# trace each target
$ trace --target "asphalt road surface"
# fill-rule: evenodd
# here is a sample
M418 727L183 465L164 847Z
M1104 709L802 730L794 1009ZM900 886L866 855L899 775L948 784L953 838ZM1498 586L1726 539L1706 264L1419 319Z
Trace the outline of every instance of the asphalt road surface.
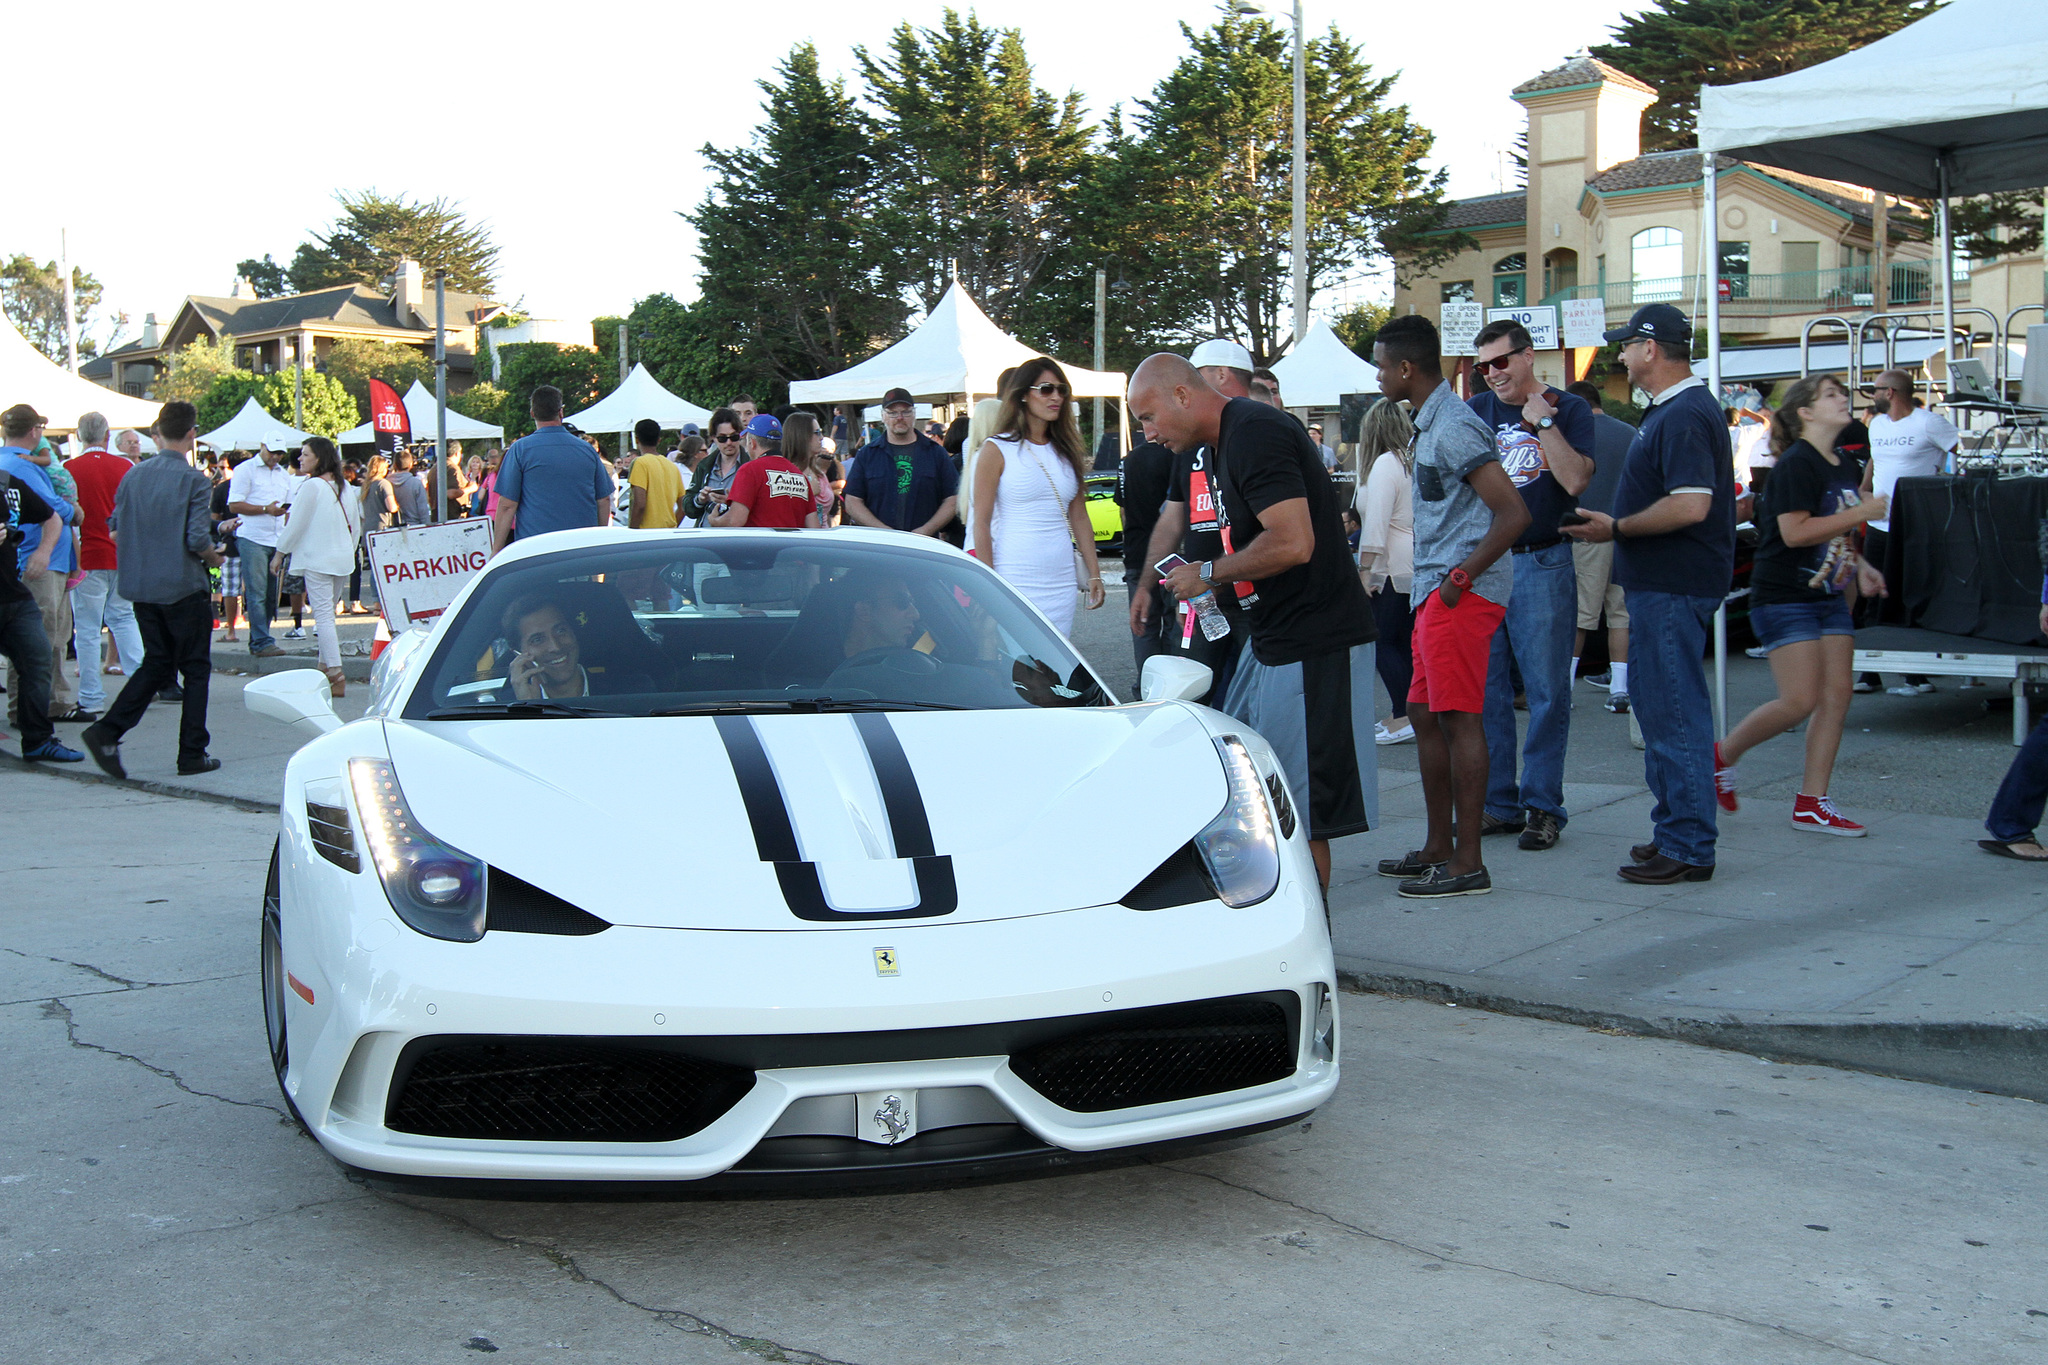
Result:
M256 977L257 893L275 817L29 773L0 771L8 834L0 843L0 1042L10 1063L0 1134L0 1361L463 1361L494 1353L513 1361L1157 1362L1524 1361L1778 1365L1789 1362L2037 1362L2048 1357L2043 1109L2015 1100L1406 1000L1345 996L1342 1090L1312 1121L1231 1148L1003 1184L836 1198L561 1200L460 1199L370 1183L338 1167L284 1115L264 1057Z

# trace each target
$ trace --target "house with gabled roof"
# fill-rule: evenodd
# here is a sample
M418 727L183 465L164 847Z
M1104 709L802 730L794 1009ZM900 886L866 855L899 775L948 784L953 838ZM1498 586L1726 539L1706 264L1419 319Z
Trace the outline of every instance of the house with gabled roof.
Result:
M435 299L432 283L418 263L406 258L388 279L389 293L356 282L280 297L257 298L246 280L238 279L230 296L188 296L168 325L159 329L152 314L138 340L110 350L80 368L82 376L133 396L147 396L174 352L202 338L214 341L231 335L242 363L259 374L285 368L299 355L319 369L336 342L349 337L412 347L431 355L435 336ZM445 305L450 388L460 393L473 383L478 330L507 310L485 295L446 290Z

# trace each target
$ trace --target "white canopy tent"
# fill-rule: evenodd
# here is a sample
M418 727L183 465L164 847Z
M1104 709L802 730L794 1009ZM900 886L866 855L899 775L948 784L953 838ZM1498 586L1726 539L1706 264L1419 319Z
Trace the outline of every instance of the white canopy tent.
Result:
M1271 367L1280 384L1281 401L1289 408L1338 408L1342 394L1376 392L1378 383L1377 370L1343 343L1326 320L1315 318L1300 342L1284 357Z
M224 425L199 437L200 442L218 450L254 450L266 445L273 450L294 450L308 440L308 434L291 428L265 410L253 395L246 399L244 406Z
M402 398L414 441L436 439L436 397L418 379ZM447 412L447 435L450 440L503 440L502 426L471 419L450 407ZM374 425L366 422L343 433L336 439L338 444L369 444L375 441Z
M1941 9L1891 35L1827 62L1773 79L1702 90L1697 128L1706 164L1703 242L1714 241L1719 219L1713 156L1726 155L1898 194L1937 198L1940 230L1943 351L1952 352L1955 331L1949 198L2048 184L2048 5L1997 0L1952 0ZM1718 396L1721 380L1719 290L1706 288L1709 385ZM1725 628L1716 617L1717 731L1725 731Z
M58 430L72 431L79 416L92 411L103 413L114 427L145 428L157 420L159 404L128 396L72 374L37 351L6 318L0 316L0 408L28 402Z
M679 430L686 423L708 426L711 412L670 392L655 379L643 364L636 364L624 382L602 400L567 419L580 430L592 433L628 433L640 419L652 418L666 430Z
M878 355L837 374L813 381L796 381L789 386L792 404L873 403L892 388L906 388L915 398L944 400L955 395L993 395L1001 372L1042 354L1002 332L956 282L919 328ZM1124 398L1127 377L1119 372L1096 372L1061 363L1076 397Z

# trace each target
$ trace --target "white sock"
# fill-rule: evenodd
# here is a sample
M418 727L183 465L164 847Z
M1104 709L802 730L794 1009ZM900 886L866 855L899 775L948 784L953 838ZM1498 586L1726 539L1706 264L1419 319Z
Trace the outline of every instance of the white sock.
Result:
M1610 695L1625 695L1628 691L1627 679L1628 667L1627 663L1613 663L1611 667L1611 674Z

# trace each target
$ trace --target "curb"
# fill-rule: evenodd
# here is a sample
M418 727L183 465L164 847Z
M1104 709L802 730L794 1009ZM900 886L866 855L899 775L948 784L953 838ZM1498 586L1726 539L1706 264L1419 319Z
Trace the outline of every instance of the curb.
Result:
M2048 1027L1970 1022L1934 1023L1749 1022L1734 1018L1680 1017L1650 1018L1614 1006L1534 1002L1488 989L1473 989L1434 979L1338 967L1339 986L1345 990L1419 999L1631 1035L1669 1039L1755 1055L1773 1061L1816 1064L2048 1103Z
M215 673L240 676L260 676L306 668L319 668L317 653L293 654L260 658L242 652L224 657L218 654L212 655L212 668ZM343 654L341 665L347 681L367 684L370 679L373 661L370 657Z
M29 772L72 781L100 785L118 790L137 791L163 796L196 800L227 806L248 813L276 815L281 811L281 804L225 793L211 792L152 779L118 779L89 768L89 764L61 765L26 760L11 754L0 753L0 768Z

